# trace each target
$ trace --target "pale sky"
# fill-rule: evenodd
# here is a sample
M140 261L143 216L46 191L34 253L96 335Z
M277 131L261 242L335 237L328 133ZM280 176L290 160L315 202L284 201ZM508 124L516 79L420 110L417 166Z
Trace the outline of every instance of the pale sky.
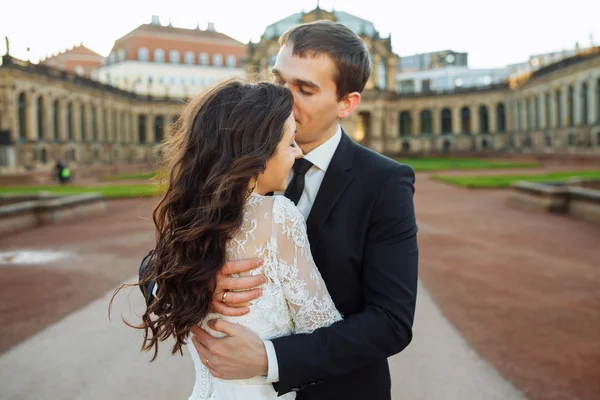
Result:
M589 47L591 33L595 45L600 45L600 0L571 0L552 3L540 0L498 0L494 1L468 0L431 0L409 1L387 0L323 0L319 3L323 9L344 11L370 21L384 38L391 32L393 49L399 56L447 49L468 52L470 68L500 67L527 60L530 55L574 48L577 41L581 47ZM296 12L312 10L317 5L317 0L251 0L105 0L93 2L76 2L72 0L36 0L30 1L0 0L0 53L4 54L4 35L10 38L11 55L26 59L28 46L31 61L36 62L41 58L81 43L104 56L109 53L114 41L143 23L149 23L152 15L160 15L162 23L166 25L171 17L174 26L192 28L199 22L203 29L208 21L214 22L217 30L245 43L251 40L258 41L266 26Z

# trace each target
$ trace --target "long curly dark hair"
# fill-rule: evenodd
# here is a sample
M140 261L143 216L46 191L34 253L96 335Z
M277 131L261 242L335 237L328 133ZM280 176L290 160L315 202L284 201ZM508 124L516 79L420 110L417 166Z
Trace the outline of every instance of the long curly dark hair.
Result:
M173 132L163 142L163 158L167 191L152 213L156 229L156 246L149 265L154 265L136 285L143 285L149 281L152 273L156 273L157 294L144 312L141 325L127 325L144 330L143 352L154 348L153 362L157 358L159 342L174 336L176 342L171 353L181 352L191 329L206 317L210 310L218 272L226 262L226 245L242 225L243 211L250 182L264 170L268 159L273 156L283 135L286 121L292 113L293 97L289 89L265 82L247 84L239 79L232 79L218 85L190 102Z

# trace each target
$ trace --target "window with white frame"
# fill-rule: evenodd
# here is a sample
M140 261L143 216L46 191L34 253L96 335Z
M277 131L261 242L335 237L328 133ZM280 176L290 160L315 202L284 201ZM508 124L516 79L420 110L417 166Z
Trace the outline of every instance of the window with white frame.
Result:
M200 65L207 66L209 63L209 55L206 53L204 52L199 54L199 61Z
M148 61L149 59L149 50L146 48L143 47L138 49L138 60L141 61Z
M177 64L181 63L180 62L180 55L179 51L175 50L171 50L169 53L169 59L170 63Z
M195 55L194 53L190 51L186 51L184 54L184 63L190 65L195 63Z
M236 66L236 56L232 55L228 55L226 59L226 61L227 67L231 68L235 68Z
M164 50L159 48L154 50L154 60L155 62L164 63L165 61L165 52Z
M216 55L213 55L213 66L219 67L223 66L223 59L222 55L218 54L214 54Z

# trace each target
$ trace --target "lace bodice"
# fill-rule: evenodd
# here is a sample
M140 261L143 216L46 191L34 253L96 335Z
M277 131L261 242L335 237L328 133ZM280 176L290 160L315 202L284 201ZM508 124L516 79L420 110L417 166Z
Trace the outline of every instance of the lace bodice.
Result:
M261 257L264 262L262 266L248 273L251 274L264 273L268 281L262 288L264 294L250 306L250 313L240 317L226 317L219 314L209 314L201 326L214 336L224 336L219 332L213 331L205 323L208 319L221 318L243 325L253 330L264 340L297 333L309 333L318 328L328 326L342 318L337 310L313 261L303 216L292 202L283 196L266 197L254 194L247 200L242 227L227 246L227 259L231 260ZM217 379L213 378L200 360L191 341L188 346L196 368L196 384L191 399L222 399L216 389L224 383L233 385L248 384L265 384L264 378L258 377L242 381L220 381L220 385L215 385Z

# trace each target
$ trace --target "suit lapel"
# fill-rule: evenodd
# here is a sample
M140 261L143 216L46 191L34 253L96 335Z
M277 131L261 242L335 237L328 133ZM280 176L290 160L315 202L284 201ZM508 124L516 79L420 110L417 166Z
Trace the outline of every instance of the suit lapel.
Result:
M311 245L311 250L314 254L321 237L321 233L324 225L331 211L353 178L352 172L354 149L354 143L342 130L342 138L328 167L307 220L307 232Z

